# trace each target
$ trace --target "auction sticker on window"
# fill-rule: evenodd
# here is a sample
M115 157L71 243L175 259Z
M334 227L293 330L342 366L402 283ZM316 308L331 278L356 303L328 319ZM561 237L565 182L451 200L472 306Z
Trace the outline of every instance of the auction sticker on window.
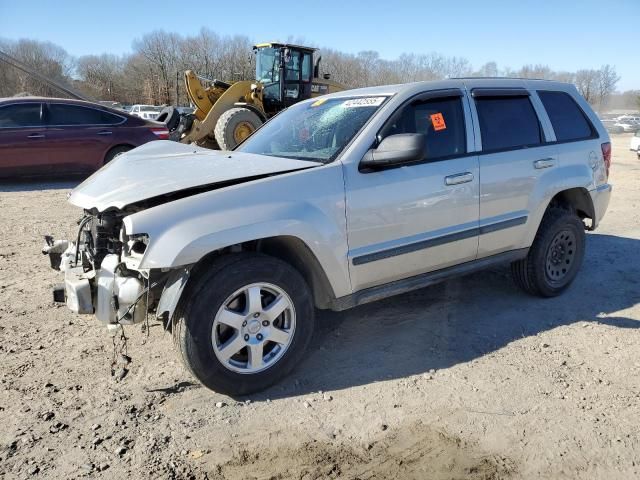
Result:
M438 131L446 129L446 125L442 113L436 113L431 115L430 116L430 117L433 127L435 131Z
M372 107L372 106L376 107L381 105L384 101L386 97L361 97L363 98L358 98L347 100L341 105L346 108L365 107Z

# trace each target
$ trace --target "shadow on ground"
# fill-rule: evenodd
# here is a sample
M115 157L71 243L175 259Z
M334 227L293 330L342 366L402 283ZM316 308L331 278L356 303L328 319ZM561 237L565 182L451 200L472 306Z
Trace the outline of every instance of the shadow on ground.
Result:
M0 192L25 192L49 190L55 190L66 189L70 190L74 188L86 178L86 174L85 176L69 176L62 178L41 178L35 179L31 178L27 179L4 179L0 178Z
M559 297L548 299L536 298L523 293L513 284L508 267L490 270L339 313L318 311L318 331L308 359L290 376L266 392L251 397L256 400L297 395L320 390L337 390L441 369L472 360L499 349L513 341L550 329L580 321L596 322L620 328L640 328L640 321L622 316L617 313L640 302L640 240L608 235L589 234L587 238L587 254L580 274L569 290Z

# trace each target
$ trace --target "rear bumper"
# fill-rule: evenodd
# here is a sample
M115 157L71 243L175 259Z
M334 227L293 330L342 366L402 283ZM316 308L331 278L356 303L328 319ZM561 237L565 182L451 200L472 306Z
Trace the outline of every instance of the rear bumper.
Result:
M591 229L593 230L597 227L604 216L609 204L612 189L612 185L607 183L599 186L596 189L589 191L594 208L594 217L592 220L592 225Z

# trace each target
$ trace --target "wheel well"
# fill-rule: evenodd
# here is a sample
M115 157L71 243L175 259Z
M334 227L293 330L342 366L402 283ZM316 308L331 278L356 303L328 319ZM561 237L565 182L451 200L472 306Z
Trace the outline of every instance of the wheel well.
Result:
M102 163L103 164L104 164L107 158L112 151L119 148L125 147L131 149L135 148L135 146L130 144L122 143L124 144L118 144L113 146L107 150L103 158Z
M204 257L196 264L191 272L192 277L206 269L212 261L221 255L246 251L260 252L285 261L299 271L311 289L315 306L320 309L325 309L329 308L335 296L333 289L320 263L308 246L301 239L291 236L270 237L229 246L210 253Z
M584 188L576 187L558 192L552 199L548 208L553 207L566 209L576 213L582 220L589 218L592 222L593 221L595 214L593 203L589 192Z

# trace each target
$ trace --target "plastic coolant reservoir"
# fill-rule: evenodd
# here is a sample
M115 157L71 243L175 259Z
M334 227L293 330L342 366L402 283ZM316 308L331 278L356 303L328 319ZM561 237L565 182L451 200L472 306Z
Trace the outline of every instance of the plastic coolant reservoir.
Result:
M125 325L142 322L146 313L146 295L142 294L144 286L140 280L134 277L123 277L115 274L115 270L120 262L118 256L114 254L105 256L96 275L96 290L95 315L102 323L113 324L119 319L119 323ZM118 311L114 309L114 296L117 297ZM137 304L127 312L128 308L139 298Z
M132 277L121 277L117 276L115 279L115 289L117 293L119 306L118 313L118 318L122 318L119 323L124 325L138 323L144 320L146 312L146 295L142 294L144 287L142 283L139 279ZM136 306L127 312L127 309L135 302Z

